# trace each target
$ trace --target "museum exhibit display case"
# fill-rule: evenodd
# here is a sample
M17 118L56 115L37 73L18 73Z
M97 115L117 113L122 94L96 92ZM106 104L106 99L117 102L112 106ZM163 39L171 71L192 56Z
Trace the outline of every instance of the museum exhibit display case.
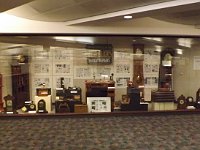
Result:
M23 35L19 34L17 35L1 35L0 38L0 84L0 110L1 114L16 114L24 115L31 114L58 114L84 114L113 113L145 112L190 111L198 111L200 108L200 85L198 78L200 70L200 51L198 50L200 46L200 37L154 36L118 35L52 35L27 34ZM79 38L79 42L75 40Z

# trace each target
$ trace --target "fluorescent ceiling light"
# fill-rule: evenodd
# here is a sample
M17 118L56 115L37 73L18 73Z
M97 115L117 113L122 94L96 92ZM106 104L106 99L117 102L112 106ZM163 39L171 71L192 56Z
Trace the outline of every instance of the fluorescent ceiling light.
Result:
M132 19L132 16L130 15L126 15L125 14L124 19Z
M144 39L151 40L159 42L162 42L162 38L158 38L150 37L144 37Z
M75 42L87 44L93 44L94 43L94 39L91 37L71 37L67 36L63 37L61 36L57 36L59 37L54 37L54 39L58 40L56 41L70 42Z
M186 47L191 48L192 40L193 39L185 38L179 38L177 41L179 46L183 46Z

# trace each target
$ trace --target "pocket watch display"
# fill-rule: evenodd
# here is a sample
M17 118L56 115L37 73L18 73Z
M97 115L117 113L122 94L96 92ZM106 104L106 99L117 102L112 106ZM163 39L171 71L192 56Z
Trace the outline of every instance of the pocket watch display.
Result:
M29 106L28 114L29 113L36 113L36 105L32 102Z
M21 108L22 112L27 112L28 110L26 106L25 106Z
M25 101L25 106L24 106L21 108L22 112L26 112L31 113L29 112L35 113L33 111L37 112L36 111L36 105L31 101Z
M35 110L36 108L35 104L30 104L30 110Z

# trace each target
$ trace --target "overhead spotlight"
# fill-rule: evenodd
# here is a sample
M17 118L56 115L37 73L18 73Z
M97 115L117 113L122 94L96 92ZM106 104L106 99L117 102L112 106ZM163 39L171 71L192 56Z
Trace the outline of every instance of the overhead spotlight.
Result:
M130 15L126 15L125 14L124 19L132 19L132 16Z

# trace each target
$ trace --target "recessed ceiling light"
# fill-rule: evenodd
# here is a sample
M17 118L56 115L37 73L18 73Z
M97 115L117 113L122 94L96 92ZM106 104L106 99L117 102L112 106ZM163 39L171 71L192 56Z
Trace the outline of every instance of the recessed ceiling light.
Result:
M131 15L128 15L124 16L124 19L132 19L132 16Z
M177 49L177 54L183 55L181 54L183 54L183 50L182 49L178 49L177 47L176 51Z

